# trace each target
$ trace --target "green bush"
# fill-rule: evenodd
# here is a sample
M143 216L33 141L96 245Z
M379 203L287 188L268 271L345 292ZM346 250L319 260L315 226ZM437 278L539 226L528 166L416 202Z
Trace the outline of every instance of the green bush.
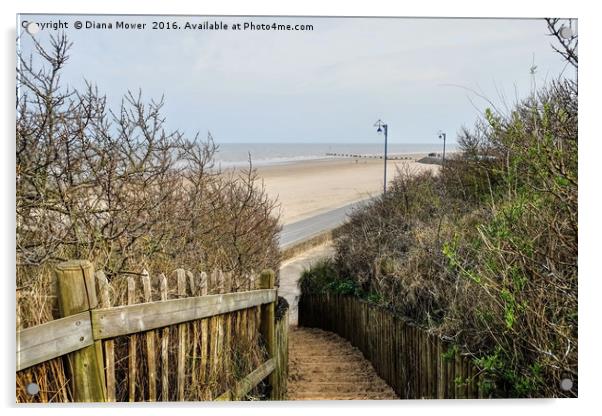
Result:
M299 280L298 284L301 289L302 293L310 293L314 294L329 293L360 296L361 290L355 281L349 278L341 278L336 268L334 263L331 259L325 258L313 264L310 268L303 271Z

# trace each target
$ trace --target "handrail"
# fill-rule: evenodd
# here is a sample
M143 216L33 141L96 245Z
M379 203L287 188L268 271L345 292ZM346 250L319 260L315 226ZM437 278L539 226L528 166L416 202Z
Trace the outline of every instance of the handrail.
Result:
M18 371L84 348L99 340L141 332L249 308L276 301L276 292L273 288L251 291L193 297L99 309L84 312L25 329L17 332L16 369Z
M97 309L92 311L92 325L95 340L110 338L141 332L204 318L253 307L276 301L276 291L272 289L259 290L202 296L122 306L105 309Z
M88 312L84 312L18 331L17 335L16 370L19 371L40 363L44 362L89 346L94 342L92 332L90 316Z

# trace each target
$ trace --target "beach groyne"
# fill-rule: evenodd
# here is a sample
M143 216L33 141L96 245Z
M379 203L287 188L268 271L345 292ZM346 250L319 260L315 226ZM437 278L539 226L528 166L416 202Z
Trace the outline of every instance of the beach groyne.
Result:
M383 155L366 154L346 153L337 153L327 152L325 156L334 157L344 158L367 159L384 159ZM411 156L397 155L387 155L387 160L414 160L415 158Z

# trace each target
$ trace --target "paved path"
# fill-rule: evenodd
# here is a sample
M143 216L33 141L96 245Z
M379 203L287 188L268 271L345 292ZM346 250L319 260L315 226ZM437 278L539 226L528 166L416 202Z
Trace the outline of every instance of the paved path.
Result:
M356 207L367 202L370 198L348 204L342 207L308 218L292 223L284 225L280 235L280 249L286 249L303 242L326 231L334 229L345 222L349 213ZM288 300L290 307L289 317L291 325L297 325L297 306L300 293L297 286L298 279L303 270L310 267L316 260L333 254L331 242L309 249L282 263L280 270L280 281L279 294Z
M368 200L361 200L327 212L289 224L284 225L280 234L280 245L281 249L285 249L300 243L325 231L333 229L344 223L349 213L357 206L366 202Z
M333 333L317 329L299 327L290 329L289 336L289 367L288 400L393 400L397 398L393 390L378 376L370 363L363 356L361 352L344 339Z
M313 263L322 258L331 256L334 252L331 242L330 242L311 248L296 256L283 262L280 268L278 294L286 299L289 304L289 323L294 326L297 325L298 317L298 302L300 294L298 283L300 276L304 269L309 269Z

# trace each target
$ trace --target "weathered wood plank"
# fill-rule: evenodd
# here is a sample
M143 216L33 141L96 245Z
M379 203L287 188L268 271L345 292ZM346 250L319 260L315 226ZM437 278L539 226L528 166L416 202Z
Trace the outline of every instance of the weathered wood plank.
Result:
M274 300L261 307L261 318L260 331L265 342L267 353L269 358L274 358L276 354L275 321L275 304L276 298L274 295ZM275 275L273 271L269 270L264 270L260 276L260 288L266 290L273 290L275 283ZM273 387L275 384L275 379L273 374L271 374L267 382L271 388L270 398L273 399Z
M186 385L185 374L186 347L188 342L187 335L187 329L186 324L183 323L178 326L178 341L177 364L177 397L178 401L184 401L185 397L185 383ZM179 297L182 298L186 296L186 272L182 269L176 270L177 282L177 292Z
M204 347L201 344L201 323L198 319L192 322L192 357L190 374L191 372L191 384L195 393L194 400L203 400L202 382L198 382L204 374L201 357L202 355L201 349ZM202 294L201 292L203 283L201 274L187 271L186 274L189 281L190 293L190 297L196 297Z
M148 373L149 395L149 401L153 402L157 400L157 395L156 391L157 387L157 375L155 349L155 334L153 330L146 333L146 345L147 359ZM151 285L149 274L146 270L143 270L141 278L143 288L144 300L146 302L152 302Z
M55 269L58 293L59 308L63 317L74 315L99 307L96 295L96 289L93 265L88 261L72 261L59 264ZM105 402L107 396L105 374L103 367L103 355L101 342L94 342L94 344L68 354L68 359L72 385L73 399L78 402Z
M444 359L442 356L444 351L444 347L440 339L436 339L436 354L437 376L437 399L445 399L445 364Z
M223 367L227 372L231 372L232 356L232 314L227 314L223 316L224 320L223 327L224 332L223 359ZM232 273L228 272L224 274L224 284L223 293L231 293L233 290Z
M195 387L198 386L199 362L198 350L199 340L200 335L199 334L200 331L199 326L200 324L198 320L192 322L192 332L191 336L192 340L192 350L191 371L190 369L191 377L191 385Z
M223 377L225 366L225 354L226 356L225 347L225 317L221 315L216 316L217 330L217 349L218 355L216 371L217 380ZM225 274L220 269L218 272L217 289L216 287L217 293L225 293Z
M201 336L200 345L201 349L200 356L200 371L199 378L201 382L204 386L207 381L207 371L209 347L208 344L208 319L203 319L200 323L200 328ZM206 296L208 288L207 274L203 271L200 276L200 296Z
M288 309L276 323L276 339L277 343L276 360L276 367L274 370L275 380L273 400L286 400L287 387L288 369L288 319Z
M209 294L216 294L221 293L219 289L219 278L220 272L216 269L214 269L210 275Z
M447 394L446 398L456 398L455 389L455 382L454 384L455 376L455 354L451 350L455 347L449 346L448 347L447 370Z
M185 272L186 276L187 281L188 279L188 283L190 290L190 295L194 297L194 296L198 296L197 289L197 282L194 273L190 272L191 271L187 271Z
M208 376L209 380L214 380L217 378L219 357L218 355L219 351L217 322L219 317L213 315L209 320L208 328L209 336L209 363Z
M78 350L93 344L92 329L89 312L83 312L78 314L55 320L46 323L22 330L17 332L16 337L17 342L16 347L16 370L19 371L40 363Z
M129 337L128 356L128 381L129 401L132 402L136 401L136 389L137 367L136 359L137 357L137 336L134 334ZM133 276L129 276L127 279L127 300L129 305L134 304L136 300L135 292L136 288L136 283Z
M103 342L104 347L105 369L107 388L107 401L112 402L116 402L116 389L115 366L114 340L108 339ZM109 294L109 284L106 276L103 271L96 271L96 277L99 288L99 300L101 308L109 308L111 305Z
M273 373L276 367L275 358L270 358L256 369L235 385L234 389L233 389L223 394L214 400L219 401L240 400L259 383L268 376Z
M162 392L161 397L162 401L169 401L169 358L168 354L169 348L169 327L165 327L162 331L161 342L161 390ZM167 277L163 274L159 274L159 281L161 301L167 301L168 299Z
M245 292L212 295L122 306L108 309L98 309L92 311L92 324L95 339L103 339L146 331L171 325L204 318L274 302L276 298L276 291L272 289L264 289Z

